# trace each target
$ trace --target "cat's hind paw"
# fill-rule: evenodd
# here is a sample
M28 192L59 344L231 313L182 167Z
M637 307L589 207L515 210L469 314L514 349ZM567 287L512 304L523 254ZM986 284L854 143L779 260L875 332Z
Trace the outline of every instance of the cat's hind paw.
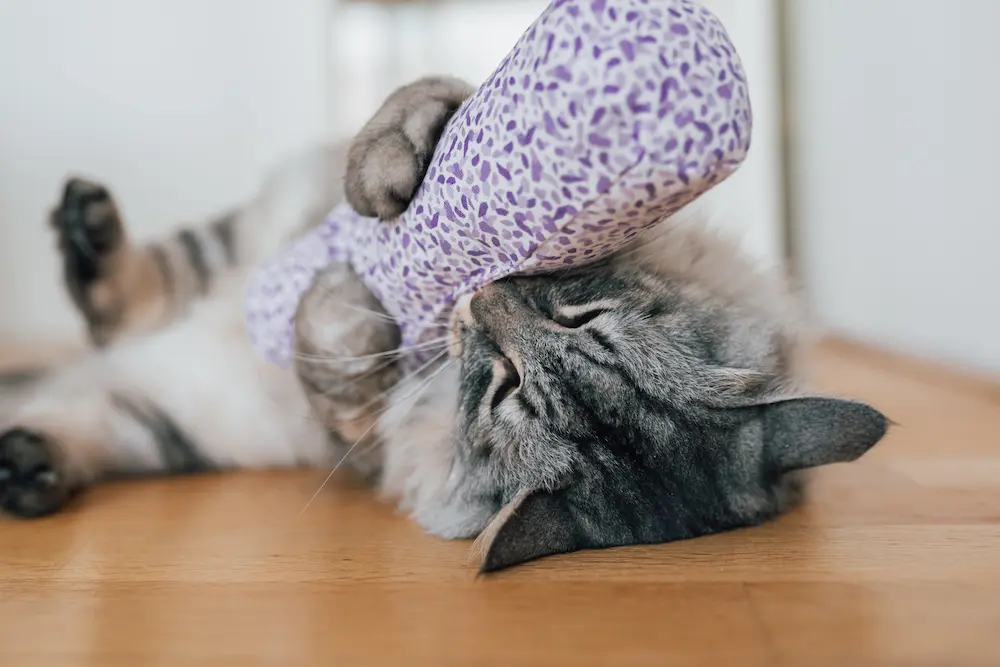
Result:
M126 244L125 231L116 205L107 188L98 183L78 178L70 178L65 184L60 201L52 213L51 222L57 234L59 247L63 257L64 279L71 297L84 316L95 343L99 345L106 343L109 331L115 329L123 307L121 296L115 288L113 277L120 264L116 261Z
M71 489L65 475L60 471L54 446L45 436L30 430L16 428L0 434L0 506L6 513L23 518L35 518L50 514L62 508L71 497Z

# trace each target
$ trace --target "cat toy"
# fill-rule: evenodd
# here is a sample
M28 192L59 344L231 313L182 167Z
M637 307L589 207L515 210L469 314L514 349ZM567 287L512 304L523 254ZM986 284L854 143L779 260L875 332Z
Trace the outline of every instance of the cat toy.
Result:
M554 0L532 24L486 82L457 111L446 126L424 178L407 210L397 220L385 221L360 216L345 204L332 211L322 224L293 243L252 277L246 294L245 321L253 345L271 362L288 367L294 351L294 319L298 303L320 271L334 262L348 261L400 328L403 349L443 335L454 302L490 282L510 275L559 270L607 257L729 176L743 161L750 146L751 110L742 64L721 23L710 11L690 0Z

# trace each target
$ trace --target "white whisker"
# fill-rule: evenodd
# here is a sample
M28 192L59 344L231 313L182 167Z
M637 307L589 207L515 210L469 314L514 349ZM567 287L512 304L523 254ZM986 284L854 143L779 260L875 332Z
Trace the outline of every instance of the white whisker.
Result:
M420 343L383 352L351 357L347 356L340 357L323 355L301 353L295 352L294 357L295 359L328 363L340 362L345 363L370 359L374 359L395 356L401 356L411 353L446 346L448 342L448 337L442 337Z
M426 363L417 368L409 375L396 382L388 390L380 392L377 396L355 409L361 410L375 403L386 394L390 392L401 382L419 373L438 360L448 352L443 350ZM311 410L307 415L297 411L295 417L317 423L326 428L331 428L331 423L341 423L354 421L360 417L345 419L322 420ZM366 378L377 373L396 361L396 359L389 359L348 382L337 387L341 389L354 386ZM271 401L277 404L277 400L272 397Z
M340 386L342 387L352 387L359 383L363 380L383 370L397 361L395 358L390 358L379 363L372 368L358 376L354 377L348 382Z
M346 301L336 301L331 301L339 306L365 314L375 318L395 324L396 322L392 317L387 314L371 310ZM336 295L336 292L329 286L319 283L328 294Z
M358 406L357 410L362 410L374 404L380 400L387 394L394 390L396 386L409 379L415 377L434 364L447 354L447 350L443 350L427 361L418 367L406 377L402 378L392 387L380 393L362 405ZM357 417L350 419L334 420L338 422L355 421ZM449 365L446 362L445 366Z
M372 423L356 440L336 464L297 516L301 517L308 509L332 477L360 443L378 424L378 420L374 419ZM436 377L448 367L453 362L449 360L427 378L414 390L401 397L396 405L390 405L377 412L376 416L383 414L416 393L425 391ZM419 400L419 396L405 409L403 416L409 413Z

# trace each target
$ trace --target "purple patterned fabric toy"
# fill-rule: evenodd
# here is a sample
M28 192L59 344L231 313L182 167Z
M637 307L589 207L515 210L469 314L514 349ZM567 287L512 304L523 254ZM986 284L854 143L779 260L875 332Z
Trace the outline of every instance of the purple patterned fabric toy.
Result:
M454 301L489 282L511 274L559 269L604 257L728 177L744 159L750 143L751 111L742 65L719 20L692 0L555 0L530 27L494 73L454 115L445 130L423 182L406 212L393 222L361 217L346 205L333 211L322 225L294 243L250 280L246 297L246 325L254 345L273 362L286 367L292 359L296 305L319 271L333 262L348 261L401 328L403 347L442 335Z

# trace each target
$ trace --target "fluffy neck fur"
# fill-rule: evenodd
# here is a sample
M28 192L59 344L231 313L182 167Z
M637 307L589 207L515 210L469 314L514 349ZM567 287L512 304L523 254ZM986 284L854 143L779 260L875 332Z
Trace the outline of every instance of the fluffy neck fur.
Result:
M808 340L806 322L788 284L778 272L763 269L742 251L736 242L713 231L702 219L692 219L683 212L650 231L613 261L643 267L684 290L715 298L731 308L741 309L746 325L744 349L757 351L758 357L746 360L747 368L776 364L789 389L806 384L798 355ZM395 406L380 419L376 430L381 443L382 471L378 486L384 495L395 500L429 531L447 537L465 537L478 534L493 516L492 511L471 515L455 508L457 458L454 429L459 399L459 370L454 365L443 369L435 367L436 377L428 381L431 371L404 378L393 391L388 403ZM781 340L778 357L768 360L774 353L769 341Z

